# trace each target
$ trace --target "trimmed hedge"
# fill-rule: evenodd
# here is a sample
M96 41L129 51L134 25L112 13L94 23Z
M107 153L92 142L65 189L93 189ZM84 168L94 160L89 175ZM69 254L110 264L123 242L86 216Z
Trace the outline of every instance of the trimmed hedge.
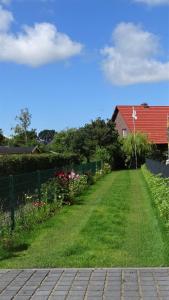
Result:
M26 154L24 155L5 155L0 157L0 176L5 176L23 173L32 172L38 170L42 170L49 169L57 167L61 168L67 165L74 164L78 164L79 162L79 158L75 155L67 155L67 156L60 154Z
M143 166L142 167L142 171L145 178L148 184L149 188L151 192L152 199L156 207L159 212L159 214L165 225L169 228L169 178L164 178L159 175L155 175L150 172L145 165Z

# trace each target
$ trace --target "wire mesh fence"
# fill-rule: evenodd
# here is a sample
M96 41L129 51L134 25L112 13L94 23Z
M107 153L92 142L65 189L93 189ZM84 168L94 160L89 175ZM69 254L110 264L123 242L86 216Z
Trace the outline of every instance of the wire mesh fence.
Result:
M146 159L146 165L147 167L150 171L152 173L155 175L161 174L160 175L165 178L169 178L169 165L165 165L164 163L157 161L149 159Z
M11 175L7 177L0 177L0 220L1 218L0 227L5 220L10 224L10 229L13 230L15 226L15 219L18 212L18 208L23 207L27 204L28 210L29 208L28 201L29 197L35 201L40 201L41 193L41 187L44 183L53 178L57 172L71 172L72 170L80 175L83 174L90 174L94 175L96 171L101 169L102 164L99 160L98 162L91 162L86 164L66 166L62 168L57 168L45 170L38 170L34 172L16 175Z

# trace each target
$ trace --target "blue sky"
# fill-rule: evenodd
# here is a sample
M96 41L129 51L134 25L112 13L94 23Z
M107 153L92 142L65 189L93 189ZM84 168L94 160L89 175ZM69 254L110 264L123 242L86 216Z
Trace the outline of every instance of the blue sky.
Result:
M110 118L113 112L114 106L120 104L140 104L147 101L150 105L169 105L169 0L163 0L20 0L0 0L0 101L1 107L0 126L6 135L11 134L10 128L15 125L15 117L19 112L21 108L28 107L32 115L32 122L31 127L39 131L45 128L59 130L69 127L78 127L97 117Z

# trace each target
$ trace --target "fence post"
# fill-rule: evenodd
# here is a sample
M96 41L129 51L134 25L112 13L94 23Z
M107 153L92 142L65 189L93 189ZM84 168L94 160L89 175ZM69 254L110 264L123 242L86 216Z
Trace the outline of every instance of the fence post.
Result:
M40 202L41 198L41 187L40 189L41 185L41 176L39 175L41 175L39 170L37 170L37 181L38 195L38 199Z
M9 178L9 196L10 200L11 220L11 234L14 229L15 227L15 203L14 188L14 179L13 175L10 175Z

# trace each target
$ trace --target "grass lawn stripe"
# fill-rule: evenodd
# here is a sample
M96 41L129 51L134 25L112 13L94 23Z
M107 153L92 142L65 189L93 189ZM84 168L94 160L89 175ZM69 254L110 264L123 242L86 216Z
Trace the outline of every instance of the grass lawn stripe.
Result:
M165 248L166 250L167 237L162 233L153 207L152 207L150 194L146 183L140 170L125 170L111 173L91 187L85 194L78 199L75 205L61 209L59 213L39 227L36 231L29 234L24 234L24 243L30 243L30 247L26 250L12 254L10 258L0 261L0 268L25 268L48 267L102 267L145 266L153 266L168 265Z

